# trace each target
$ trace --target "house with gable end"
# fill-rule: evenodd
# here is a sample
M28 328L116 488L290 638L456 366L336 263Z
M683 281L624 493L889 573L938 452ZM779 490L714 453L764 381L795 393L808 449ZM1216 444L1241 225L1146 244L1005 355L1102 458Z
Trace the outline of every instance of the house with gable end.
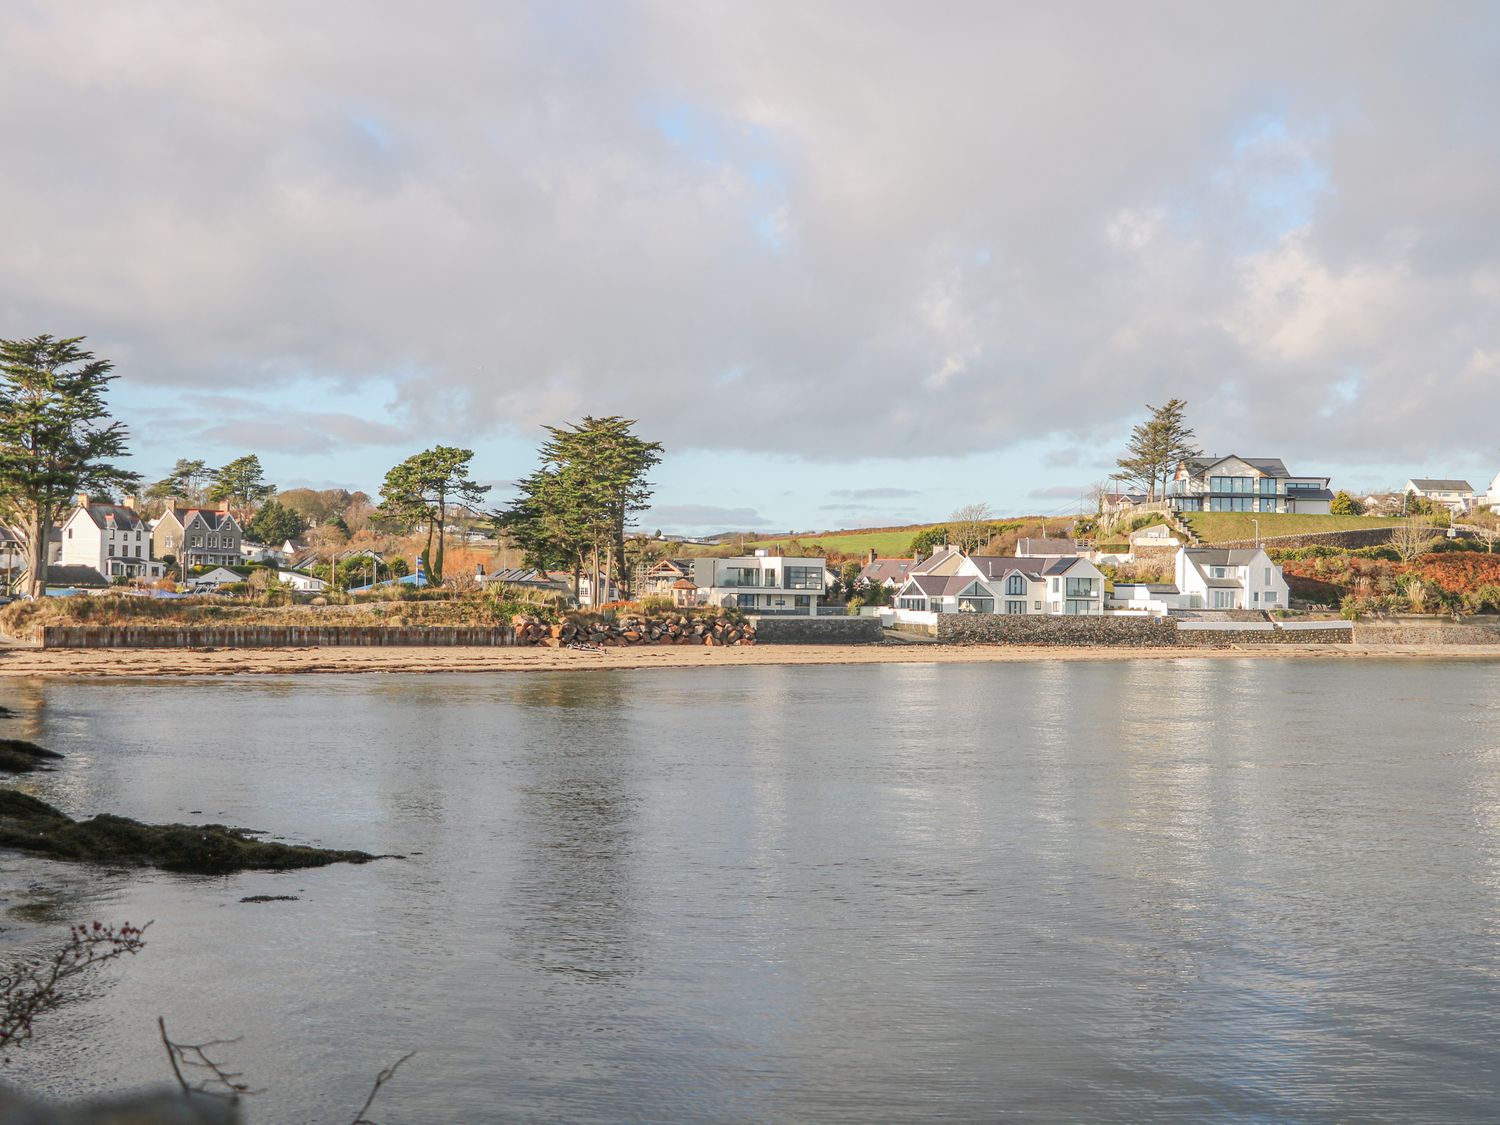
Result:
M243 531L225 504L216 509L169 507L153 526L151 534L153 552L159 559L170 553L181 562L185 553L189 567L214 566L234 567L241 564Z

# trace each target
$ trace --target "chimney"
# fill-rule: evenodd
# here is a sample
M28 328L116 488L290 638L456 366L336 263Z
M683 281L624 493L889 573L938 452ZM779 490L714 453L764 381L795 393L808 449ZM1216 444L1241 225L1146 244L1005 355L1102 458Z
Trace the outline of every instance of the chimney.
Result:
M216 511L223 513L229 513L230 509L229 503L227 499L219 501Z
M131 511L137 511L137 499L133 496L127 496L123 498L122 506Z
M875 548L871 546L868 550L867 555L866 565L873 565L877 557Z
M78 507L86 508L89 506L90 496L86 493L79 493L76 497L76 502Z
M485 570L483 562L476 562L476 577L481 578L485 576Z

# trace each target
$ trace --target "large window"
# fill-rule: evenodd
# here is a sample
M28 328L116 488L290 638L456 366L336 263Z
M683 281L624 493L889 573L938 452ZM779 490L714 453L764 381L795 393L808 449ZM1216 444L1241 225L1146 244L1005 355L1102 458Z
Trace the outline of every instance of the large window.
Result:
M1209 511L1235 512L1248 512L1254 510L1255 498L1248 496L1215 496L1210 498Z
M1006 588L1007 595L1023 595L1027 593L1025 576L1014 574L1007 579Z
M757 568L730 567L725 570L722 585L730 587L756 586L760 585L760 577L761 571Z
M1214 493L1229 493L1248 494L1255 490L1256 477L1247 477L1215 476L1210 478L1210 491Z
M1098 604L1090 600L1067 600L1065 604L1065 614L1070 615L1086 615L1098 612Z
M1074 578L1068 577L1066 581L1065 595L1069 598L1091 598L1097 595L1092 579L1084 578Z
M823 572L821 567L803 567L785 566L784 571L786 588L796 590L821 590L823 586Z
M898 608L911 611L927 611L928 607L928 603L926 597L903 596L898 599Z
M1027 613L1027 606L1025 600L1008 600L1004 603L1006 615L1023 615Z
M1234 590L1216 589L1212 591L1212 609L1233 609L1235 600Z
M962 596L958 598L959 612L989 614L994 614L994 601L993 597L968 596Z
M1272 477L1262 477L1259 481L1259 493L1263 496L1273 496L1277 493L1276 483L1276 478Z

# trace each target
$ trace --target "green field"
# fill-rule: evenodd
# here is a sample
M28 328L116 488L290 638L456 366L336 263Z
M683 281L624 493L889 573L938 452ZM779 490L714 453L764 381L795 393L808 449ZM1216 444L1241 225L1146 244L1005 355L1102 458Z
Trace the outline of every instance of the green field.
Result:
M805 549L851 556L863 554L873 547L879 557L898 557L907 555L911 541L921 530L941 524L924 524L902 528L878 530L852 530L799 536L796 541ZM746 549L776 547L789 548L792 544L792 538L783 536L771 539L746 541Z
M1389 527L1401 523L1398 518L1301 514L1216 512L1182 513L1181 518L1206 545L1218 542L1254 539L1256 534L1255 521L1259 521L1259 534L1262 539L1277 536L1298 535Z

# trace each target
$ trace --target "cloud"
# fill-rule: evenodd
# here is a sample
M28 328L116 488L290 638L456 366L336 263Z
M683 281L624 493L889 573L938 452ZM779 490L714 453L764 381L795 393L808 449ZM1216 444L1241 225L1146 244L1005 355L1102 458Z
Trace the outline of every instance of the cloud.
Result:
M190 393L181 396L173 406L148 408L139 412L156 425L166 423L186 440L206 443L229 449L288 454L327 454L337 449L391 446L412 441L409 433L400 427L374 421L345 412L300 410L234 395Z
M1034 499L1055 499L1076 500L1087 491L1081 486L1058 485L1032 490L1027 495Z
M649 524L653 529L659 526L663 528L724 531L768 527L768 522L755 509L692 504L654 506L636 521L641 528Z
M854 500L891 499L910 498L919 496L923 493L919 490L896 487L870 487L854 489L835 489L830 491L829 495Z
M535 427L588 413L623 412L668 445L827 459L985 452L1106 427L1174 394L1186 397L1205 446L1249 446L1300 463L1492 450L1500 386L1473 357L1500 354L1500 130L1497 20L1486 4L1361 6L1356 43L1345 7L1290 4L1077 6L800 4L436 2L427 6L160 4L11 6L0 39L0 120L14 174L1 181L0 334L82 333L133 382L291 394L307 378L399 382L399 426L420 445ZM378 443L396 435L353 415L307 413L282 428L254 416L203 423L215 438L315 453L321 440Z

